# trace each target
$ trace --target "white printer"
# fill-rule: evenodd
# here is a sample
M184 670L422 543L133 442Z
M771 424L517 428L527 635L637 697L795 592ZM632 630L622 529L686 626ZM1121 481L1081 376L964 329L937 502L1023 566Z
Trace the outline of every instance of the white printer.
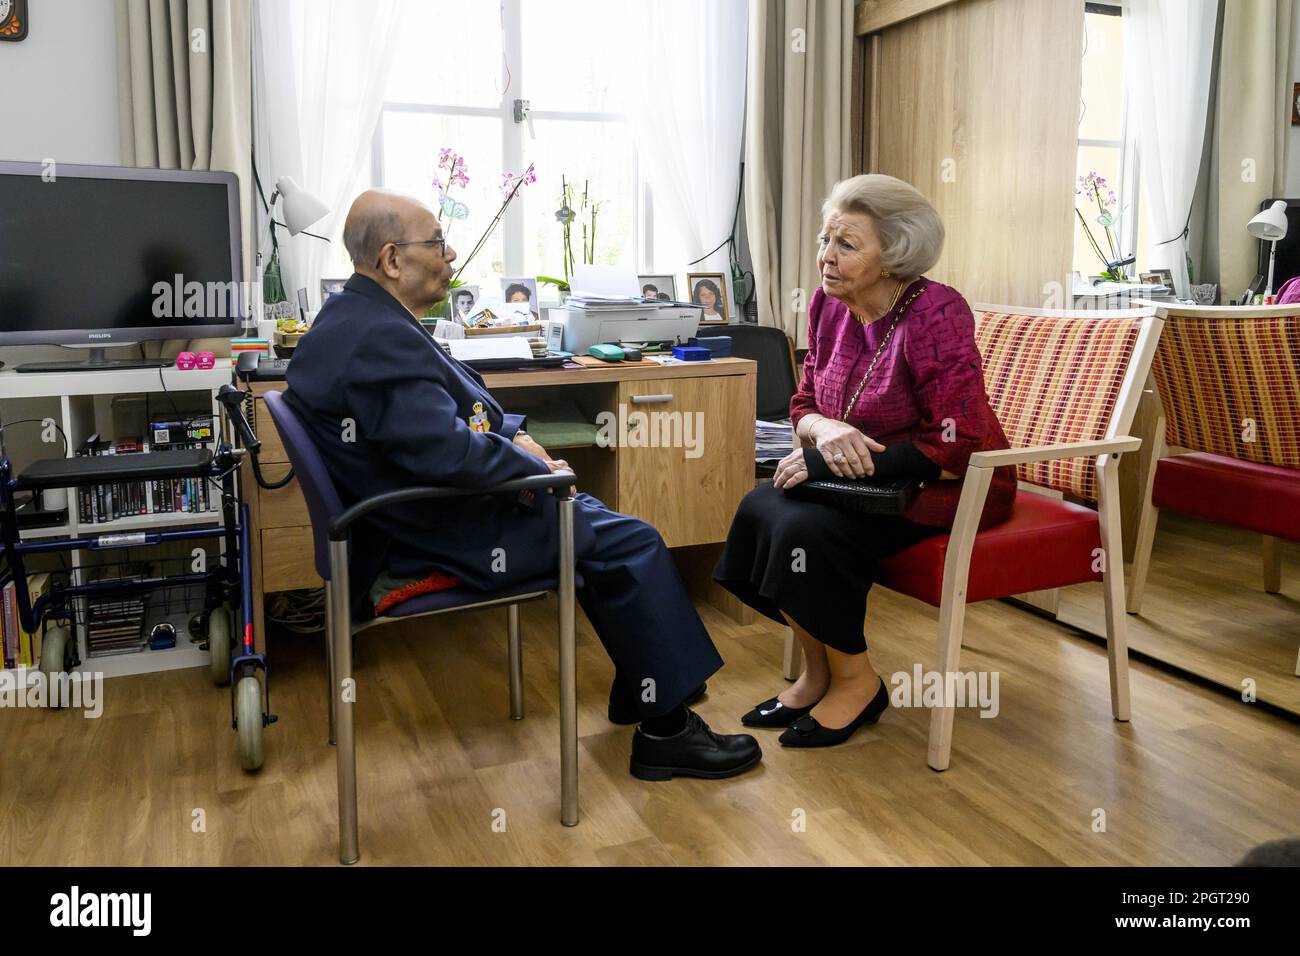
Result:
M588 307L562 307L548 309L548 318L563 324L563 350L584 354L590 346L601 343L641 343L665 341L683 345L696 334L702 315L702 307L671 304L648 304L643 307L628 308Z
M585 353L592 345L602 344L666 342L685 345L695 335L702 317L702 307L688 303L649 301L640 296L638 279L634 271L620 267L580 264L575 267L570 300L564 307L548 309L548 319L563 326L563 350L579 354Z

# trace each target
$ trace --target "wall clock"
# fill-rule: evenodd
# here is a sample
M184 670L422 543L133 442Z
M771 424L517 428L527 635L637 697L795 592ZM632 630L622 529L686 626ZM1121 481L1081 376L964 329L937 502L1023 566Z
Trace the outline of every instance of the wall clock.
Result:
M28 30L27 0L0 0L0 41L20 41L27 37Z

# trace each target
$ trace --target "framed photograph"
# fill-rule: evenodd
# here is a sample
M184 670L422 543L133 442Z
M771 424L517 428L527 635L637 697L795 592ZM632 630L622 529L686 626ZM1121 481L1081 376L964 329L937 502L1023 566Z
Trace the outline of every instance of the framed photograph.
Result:
M726 281L723 273L688 273L686 279L691 302L703 307L702 323L726 323L730 321L730 317L726 294Z
M1140 275L1141 281L1152 281L1161 283L1172 291L1174 288L1174 281L1171 270L1165 269L1156 269Z
M452 289L450 295L450 313L451 317L464 323L465 319L474 314L475 307L480 297L480 287L476 285L466 285Z
M642 297L649 299L657 299L661 301L677 301L675 275L641 275L638 279Z
M506 311L508 315L512 303L524 304L536 320L540 321L539 303L536 277L502 277L501 282L502 298L507 307Z
M320 281L320 302L322 307L333 296L342 293L348 280L344 278L322 278Z

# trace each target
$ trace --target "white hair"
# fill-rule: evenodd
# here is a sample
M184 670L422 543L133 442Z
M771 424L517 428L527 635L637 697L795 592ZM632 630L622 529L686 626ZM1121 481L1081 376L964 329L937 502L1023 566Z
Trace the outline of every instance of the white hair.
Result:
M882 249L881 258L884 268L901 277L917 277L929 270L939 258L945 237L944 226L937 212L923 194L906 182L884 174L863 174L841 181L834 186L822 209L823 218L834 212L862 213L872 218Z

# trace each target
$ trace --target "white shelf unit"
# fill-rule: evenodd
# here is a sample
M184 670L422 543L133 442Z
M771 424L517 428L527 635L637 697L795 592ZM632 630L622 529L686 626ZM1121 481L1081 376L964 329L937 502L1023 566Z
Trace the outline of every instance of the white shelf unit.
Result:
M70 372L20 373L7 369L0 372L0 418L11 421L4 403L21 400L57 400L58 416L53 416L66 436L68 457L89 437L102 430L96 427L96 398L102 400L125 394L208 393L217 438L222 426L216 394L222 385L232 382L232 360L219 358L212 370L145 369L103 370ZM209 654L189 641L188 628L177 620L177 644L175 648L89 658L84 625L76 628L81 673L101 673L107 678L208 665ZM170 513L132 516L100 523L84 523L79 520L76 489L67 489L68 521L64 526L25 530L24 539L46 539L61 536L92 536L142 530L215 525L222 521L219 509L203 513ZM79 580L82 568L93 566L85 552L67 552L66 558L74 576ZM208 548L223 553L223 540L213 537ZM85 621L84 599L78 609L78 620Z

